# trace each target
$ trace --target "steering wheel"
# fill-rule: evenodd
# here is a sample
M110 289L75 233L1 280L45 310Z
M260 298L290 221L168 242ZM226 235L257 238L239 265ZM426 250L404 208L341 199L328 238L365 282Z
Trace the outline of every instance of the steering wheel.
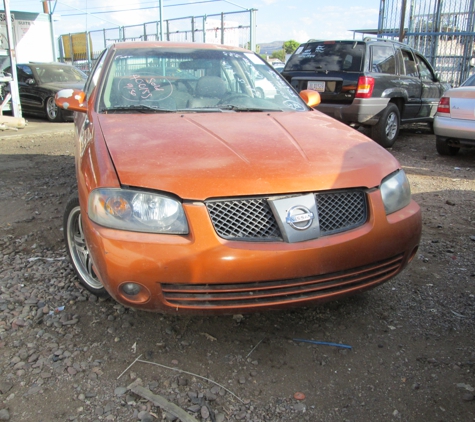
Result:
M188 80L186 79L181 79L174 81L173 84L176 88L176 90L179 90L179 88L178 88L180 83L184 85L187 91L190 95L192 95L194 94L194 90L192 86Z

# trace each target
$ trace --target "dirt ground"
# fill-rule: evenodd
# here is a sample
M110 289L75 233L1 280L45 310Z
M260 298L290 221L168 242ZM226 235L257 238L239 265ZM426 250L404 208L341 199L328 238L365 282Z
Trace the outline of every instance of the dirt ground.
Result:
M475 421L475 151L462 150L457 157L440 157L435 150L435 137L423 126L404 127L392 151L410 177L413 196L423 210L423 235L417 258L395 279L362 295L318 307L231 317L182 317L138 312L124 308L111 301L97 301L79 287L65 257L61 228L63 208L74 185L73 130L69 123L54 132L0 135L0 420L21 421L137 421L174 420L172 414L127 388L133 381L141 383L144 389L184 409L196 421L445 421ZM293 339L313 340L348 344L352 349L300 342ZM63 312L45 312L65 305Z

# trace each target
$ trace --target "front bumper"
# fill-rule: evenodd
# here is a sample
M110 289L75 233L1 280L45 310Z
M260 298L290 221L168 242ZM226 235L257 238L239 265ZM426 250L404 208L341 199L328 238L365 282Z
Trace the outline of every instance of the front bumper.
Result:
M419 206L414 202L396 213L386 217L379 190L368 194L370 218L363 226L346 232L299 243L227 241L217 236L204 204L196 203L184 205L191 231L188 236L160 235L127 232L103 228L84 218L84 230L96 273L113 298L124 305L152 311L199 314L231 314L299 306L328 301L364 291L385 281L398 274L416 253L421 233L421 216ZM133 301L121 292L120 285L127 282L139 283L150 293L147 301Z
M347 124L356 124L375 125L379 120L378 114L386 108L390 98L369 98L365 99L355 98L351 104L342 104L322 103L316 107L317 110Z

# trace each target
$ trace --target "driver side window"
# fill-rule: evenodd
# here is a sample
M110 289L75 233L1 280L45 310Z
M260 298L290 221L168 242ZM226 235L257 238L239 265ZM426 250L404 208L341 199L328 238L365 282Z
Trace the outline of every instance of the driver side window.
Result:
M30 67L25 65L17 65L17 72L18 82L27 83L25 82L29 79L33 79L34 77L32 71Z
M417 63L419 70L421 79L425 80L434 81L434 76L432 72L421 57L417 55L416 56Z

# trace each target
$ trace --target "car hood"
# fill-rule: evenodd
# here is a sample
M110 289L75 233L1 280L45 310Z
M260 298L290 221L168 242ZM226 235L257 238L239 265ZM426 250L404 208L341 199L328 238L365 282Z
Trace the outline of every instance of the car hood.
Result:
M46 89L54 91L58 91L64 89L72 89L83 90L85 83L86 82L53 82L49 83L44 83L40 85L40 87Z
M271 194L275 195L292 192L305 192L352 187L377 187L383 178L400 167L394 157L374 142L356 131L317 111L309 112L242 113L148 114L98 114L99 123L121 184L131 186L154 189L173 193L184 199L203 199L218 197Z

